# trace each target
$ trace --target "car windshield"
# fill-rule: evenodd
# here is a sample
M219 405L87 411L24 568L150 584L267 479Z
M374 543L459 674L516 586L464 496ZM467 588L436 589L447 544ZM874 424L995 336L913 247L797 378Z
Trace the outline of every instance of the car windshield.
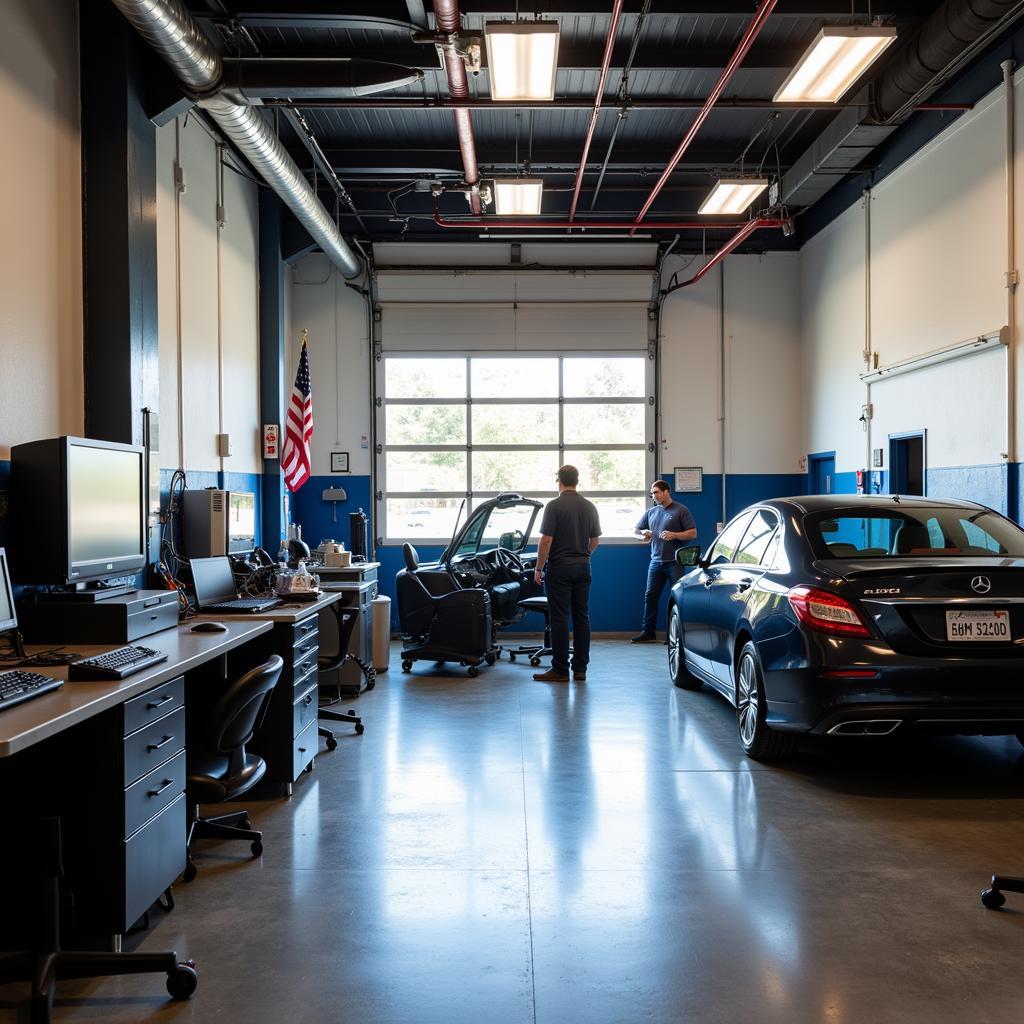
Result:
M483 547L501 546L515 552L522 551L529 534L538 507L532 504L513 504L504 507L493 505L485 511L472 513L469 528L455 552L457 556L473 555Z
M992 511L936 507L894 508L863 510L840 510L809 515L805 520L809 541L817 557L845 559L980 556L1024 557L1024 530Z

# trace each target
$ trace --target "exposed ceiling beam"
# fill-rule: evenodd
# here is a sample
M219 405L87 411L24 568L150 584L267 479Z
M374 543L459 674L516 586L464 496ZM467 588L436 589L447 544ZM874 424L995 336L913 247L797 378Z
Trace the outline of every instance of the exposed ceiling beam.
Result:
M264 104L268 106L291 106L316 109L395 111L420 110L447 111L458 108L474 110L505 111L528 110L546 111L559 110L590 110L593 105L593 97L557 98L552 101L510 102L481 99L452 100L446 97L420 98L410 96L402 99L366 97L335 99L313 99L297 101L268 99ZM824 110L835 112L845 107L841 104L804 102L790 103L779 103L767 98L735 98L727 97L719 100L715 107L716 113L734 110L766 109L777 110ZM625 105L628 111L700 110L705 102L703 96L688 99L666 98L630 99ZM606 95L602 101L607 110L620 109L616 96ZM866 107L867 103L854 105Z
M426 70L440 69L436 47L417 44L397 35L394 42L379 46L338 47L329 49L305 48L301 50L263 47L263 56L267 58L290 59L298 58L313 59L349 58L395 64ZM633 65L635 70L719 70L725 67L733 53L728 48L645 46L640 48ZM804 51L805 47L762 47L753 48L743 62L742 71L760 70L779 71L792 69ZM601 65L602 49L599 45L560 45L557 65L560 71L597 70ZM618 71L624 66L629 45L616 46L610 68ZM488 67L485 54L482 67Z
M300 28L339 27L354 20L371 21L366 15L367 3L333 0L304 0L300 3L288 4L280 0L244 0L232 17L244 25ZM647 18L689 16L750 18L753 11L751 0L662 0L648 13ZM781 0L772 17L849 17L850 0ZM924 20L936 6L931 0L882 0L871 12L880 18L893 17L899 20ZM552 0L552 6L542 8L545 17L574 16L608 17L610 5L597 0ZM460 11L466 16L504 18L517 16L523 5L515 0L460 0ZM373 5L374 18L409 24L415 22L409 0L377 0ZM625 14L638 14L643 6L643 0L625 0ZM194 3L196 17L212 17L208 6Z

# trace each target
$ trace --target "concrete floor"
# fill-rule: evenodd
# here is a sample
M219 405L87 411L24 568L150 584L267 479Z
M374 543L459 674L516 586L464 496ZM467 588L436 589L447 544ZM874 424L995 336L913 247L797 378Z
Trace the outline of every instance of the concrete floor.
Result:
M197 881L174 887L178 908L125 948L175 949L199 963L200 989L188 1004L167 1001L161 976L61 983L54 1021L359 1022L363 1024L621 1024L640 1021L739 1024L750 1022L1004 1022L1020 1018L1024 951L1024 896L1010 898L1006 912L981 909L977 895L993 869L1024 873L1024 752L1015 739L947 738L886 746L854 739L809 744L798 759L782 767L760 767L739 753L732 710L713 693L677 691L668 683L664 647L601 640L585 684L534 683L529 665L505 661L475 678L423 664L403 676L396 657L374 691L356 700L367 726L363 736L339 728L339 748L321 754L290 800L244 800L265 835L262 861L249 861L244 844L201 844ZM0 1021L28 1021L15 986L0 988Z

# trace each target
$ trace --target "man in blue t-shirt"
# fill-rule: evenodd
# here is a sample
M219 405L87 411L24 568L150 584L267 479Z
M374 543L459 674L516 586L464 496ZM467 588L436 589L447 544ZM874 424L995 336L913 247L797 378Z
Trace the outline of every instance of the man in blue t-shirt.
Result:
M656 639L655 629L661 595L667 580L671 586L680 578L681 569L674 560L677 550L697 537L695 519L686 507L672 499L669 483L660 479L653 482L650 493L656 504L647 509L636 525L635 535L651 543L651 560L648 570L641 632L630 639L634 643L650 642Z

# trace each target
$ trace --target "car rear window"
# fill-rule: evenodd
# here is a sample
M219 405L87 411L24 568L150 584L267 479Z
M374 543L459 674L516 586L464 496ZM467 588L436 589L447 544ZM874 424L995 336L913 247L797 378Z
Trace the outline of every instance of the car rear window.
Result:
M811 514L805 518L808 539L817 557L844 559L979 556L999 556L1024 557L1024 531L998 514L985 510L975 511L938 507L894 508L837 511Z

